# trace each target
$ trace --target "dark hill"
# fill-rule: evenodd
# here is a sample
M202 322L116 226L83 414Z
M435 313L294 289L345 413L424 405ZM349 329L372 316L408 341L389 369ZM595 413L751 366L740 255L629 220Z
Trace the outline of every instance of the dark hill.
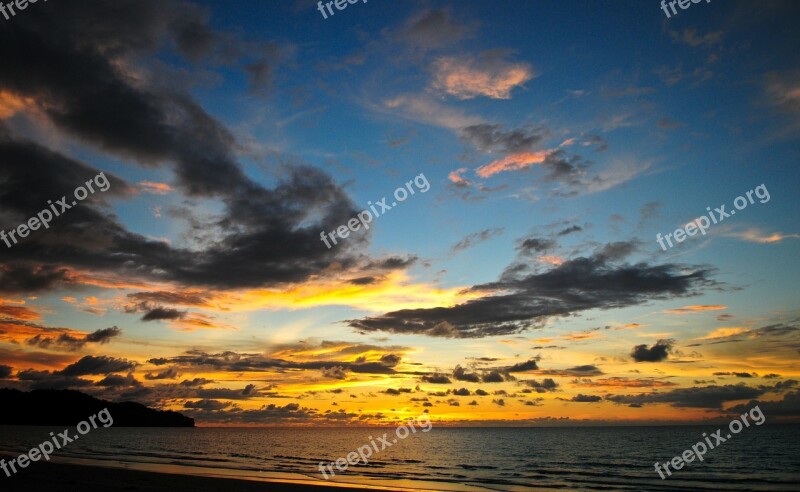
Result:
M79 391L67 390L36 390L29 392L24 392L14 389L0 389L0 425L43 425L74 426L107 407L113 419L113 427L194 427L194 419L173 411L159 411L134 402L113 403L95 398Z

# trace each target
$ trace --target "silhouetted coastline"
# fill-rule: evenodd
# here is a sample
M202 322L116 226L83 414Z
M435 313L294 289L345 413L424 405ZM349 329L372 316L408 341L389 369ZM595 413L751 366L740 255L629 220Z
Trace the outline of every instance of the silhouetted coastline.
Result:
M0 399L3 403L0 407L0 425L59 425L70 426L75 425L105 408L107 408L113 417L115 427L194 427L194 420L177 412L156 410L134 402L124 402L116 403L98 399L82 392L71 390L34 390L30 392L24 392L14 389L0 389Z

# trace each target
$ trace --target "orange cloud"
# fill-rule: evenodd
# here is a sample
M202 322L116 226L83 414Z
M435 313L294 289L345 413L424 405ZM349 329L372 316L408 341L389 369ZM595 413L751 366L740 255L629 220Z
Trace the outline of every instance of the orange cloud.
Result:
M469 185L470 181L463 177L462 175L468 171L467 168L461 168L457 170L453 171L448 174L448 179L455 184L460 185Z
M703 340L721 338L736 335L750 331L749 329L741 327L721 327L713 331L705 336L699 339Z
M679 308L670 310L664 310L664 314L692 314L700 312L722 310L728 309L726 305L690 305Z
M558 256L550 256L544 255L546 256L539 256L538 255L537 260L542 262L557 266L563 264L565 260L562 258Z
M140 290L159 289L164 289L166 284L153 284L134 280L127 276L123 278L110 273L99 273L86 271L70 270L65 275L68 283L75 284L79 284L112 289L133 289ZM61 299L67 302L65 297Z
M173 191L173 188L167 184L164 183L145 181L138 182L139 190L145 193L160 195L164 195L169 193Z
M45 337L57 337L62 335L66 335L75 338L84 338L89 333L66 328L51 328L38 325L23 319L16 320L6 319L0 321L0 341L11 343L18 345L23 345L29 340L39 335Z
M487 52L478 57L444 57L440 58L433 64L434 78L433 87L446 93L462 99L471 99L479 96L483 96L495 99L510 99L512 91L534 77L535 73L529 65L524 63L510 64L498 58L495 53Z
M572 385L580 387L598 387L617 388L621 389L628 388L655 388L677 386L677 383L652 379L653 378L633 379L625 377L612 377L594 380L585 379L581 380L576 379L572 381Z
M184 317L170 322L170 326L178 329L183 332L191 332L202 329L238 330L238 328L232 325L216 321L213 316L206 315L199 313L191 313Z
M0 359L4 364L9 365L18 369L30 369L45 370L60 369L76 360L74 355L58 354L54 353L37 351L33 352L16 348L8 349L0 347Z
M12 93L5 91L0 91L0 119L7 119L22 111L28 107L33 106L34 103L33 99L20 97Z
M535 164L541 164L554 151L550 150L544 150L535 152L523 152L510 155L502 159L496 160L478 168L475 173L482 177L487 178L501 172L523 169Z
M642 327L649 326L649 325L642 324L638 323L629 323L624 325L623 325L613 328L614 330L633 329L637 329Z
M770 244L779 242L788 239L800 239L800 234L784 234L779 232L767 233L755 228L751 228L746 230L737 232L731 232L725 233L726 236L740 239L749 242L761 244Z
M0 304L0 316L7 316L14 319L27 321L40 319L41 315L37 312L26 307L20 306L9 306L4 304Z
M577 341L591 339L603 338L603 335L596 331L589 332L583 332L571 334L566 334L560 337L565 340L573 341Z

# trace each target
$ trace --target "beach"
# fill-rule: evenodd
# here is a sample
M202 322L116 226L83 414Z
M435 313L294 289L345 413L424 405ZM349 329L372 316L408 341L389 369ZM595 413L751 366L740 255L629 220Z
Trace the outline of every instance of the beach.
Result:
M334 485L315 485L284 482L271 482L185 475L170 473L160 473L126 469L47 462L37 462L35 466L9 477L2 477L2 490L9 491L43 492L80 490L86 492L113 492L120 491L173 492L179 490L198 490L206 492L255 491L276 488L291 492L312 492L358 490L369 490L371 489Z

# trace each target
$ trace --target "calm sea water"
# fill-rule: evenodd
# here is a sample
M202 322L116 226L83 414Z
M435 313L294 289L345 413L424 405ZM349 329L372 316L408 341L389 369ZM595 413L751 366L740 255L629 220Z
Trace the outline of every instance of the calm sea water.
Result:
M717 430L714 426L594 428L433 428L430 432L413 434L375 455L368 465L354 465L331 480L360 484L395 484L432 490L715 490L800 490L800 426L764 426L748 428L705 455L705 461L690 463L667 479L662 481L652 465L671 459L701 439L702 433ZM391 442L393 429L139 429L113 428L94 430L56 453L54 460L81 462L88 459L109 466L210 475L227 475L254 479L283 478L323 481L317 464L333 461L369 442L369 438L388 432ZM50 431L64 430L41 427L0 427L0 452L22 452L48 439Z

